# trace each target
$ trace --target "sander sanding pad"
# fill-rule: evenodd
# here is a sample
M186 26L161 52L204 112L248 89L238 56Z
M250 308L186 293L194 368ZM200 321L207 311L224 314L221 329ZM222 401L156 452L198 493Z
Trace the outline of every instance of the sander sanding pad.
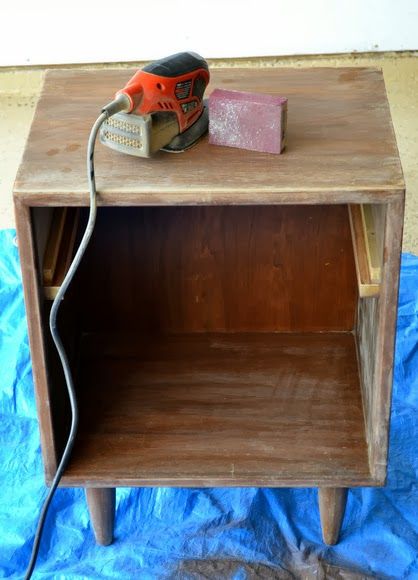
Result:
M285 146L285 137L287 118L287 98L273 95L218 89L214 89L209 98L209 144L220 145L270 153L280 154Z

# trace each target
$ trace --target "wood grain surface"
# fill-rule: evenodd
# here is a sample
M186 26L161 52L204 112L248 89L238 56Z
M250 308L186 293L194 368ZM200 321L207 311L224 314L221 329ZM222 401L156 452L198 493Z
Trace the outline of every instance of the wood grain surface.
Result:
M254 485L259 486L374 485L369 470L354 339L352 333L315 333L309 334L278 333L274 334L218 334L206 335L186 334L155 338L132 335L86 335L83 345L79 391L81 415L80 432L72 459L63 479L62 485L160 485L203 486Z
M347 206L287 206L103 208L99 211L95 234L81 267L78 283L83 290L80 294L79 316L85 331L135 330L149 332L244 332L353 330L357 301L357 288Z
M195 204L302 203L386 201L403 195L404 184L381 71L367 68L257 69L233 69L213 70L208 94L215 88L233 89L284 96L288 97L288 131L286 152L280 156L209 145L206 137L192 149L182 154L159 153L152 159L140 159L117 153L98 144L96 158L96 172L100 203L124 205ZM55 70L47 73L45 82L15 186L15 194L30 205L86 205L88 200L85 160L86 145L90 129L101 108L131 76L133 70L60 71Z

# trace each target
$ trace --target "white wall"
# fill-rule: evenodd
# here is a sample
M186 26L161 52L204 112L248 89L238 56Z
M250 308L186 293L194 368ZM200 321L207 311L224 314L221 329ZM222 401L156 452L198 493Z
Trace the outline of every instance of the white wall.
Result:
M1 0L0 66L75 63L132 61L153 59L183 50L195 50L207 58L352 52L406 50L418 50L418 0L193 0L112 0L83 0Z

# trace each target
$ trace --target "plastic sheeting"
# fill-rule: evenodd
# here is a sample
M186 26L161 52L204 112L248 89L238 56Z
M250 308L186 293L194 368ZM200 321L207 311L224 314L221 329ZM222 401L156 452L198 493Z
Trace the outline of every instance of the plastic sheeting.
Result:
M355 489L350 491L339 544L334 547L325 547L321 540L316 490L295 489L118 489L115 541L112 546L101 548L95 545L82 490L59 489L51 506L34 578L87 579L229 579L233 580L287 578L418 578L418 412L418 257L403 255L402 266L395 376L387 487L382 489ZM28 559L40 505L46 491L43 480L21 280L14 230L3 230L0 236L0 578L21 577Z

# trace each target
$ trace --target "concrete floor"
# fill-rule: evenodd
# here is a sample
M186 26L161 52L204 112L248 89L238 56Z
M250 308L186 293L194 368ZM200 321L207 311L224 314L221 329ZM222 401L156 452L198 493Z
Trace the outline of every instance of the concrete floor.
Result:
M267 67L372 66L381 67L383 71L407 187L406 213L403 246L404 250L418 254L418 166L416 161L418 154L418 53L388 53L382 54L302 57L282 58L263 58L217 61L210 62L211 67L234 66L252 66L257 65ZM43 70L39 69L0 69L0 228L14 227L12 200L12 187L32 118L42 82ZM130 63L111 66L121 68L134 65ZM94 65L87 68L104 68L104 65Z

